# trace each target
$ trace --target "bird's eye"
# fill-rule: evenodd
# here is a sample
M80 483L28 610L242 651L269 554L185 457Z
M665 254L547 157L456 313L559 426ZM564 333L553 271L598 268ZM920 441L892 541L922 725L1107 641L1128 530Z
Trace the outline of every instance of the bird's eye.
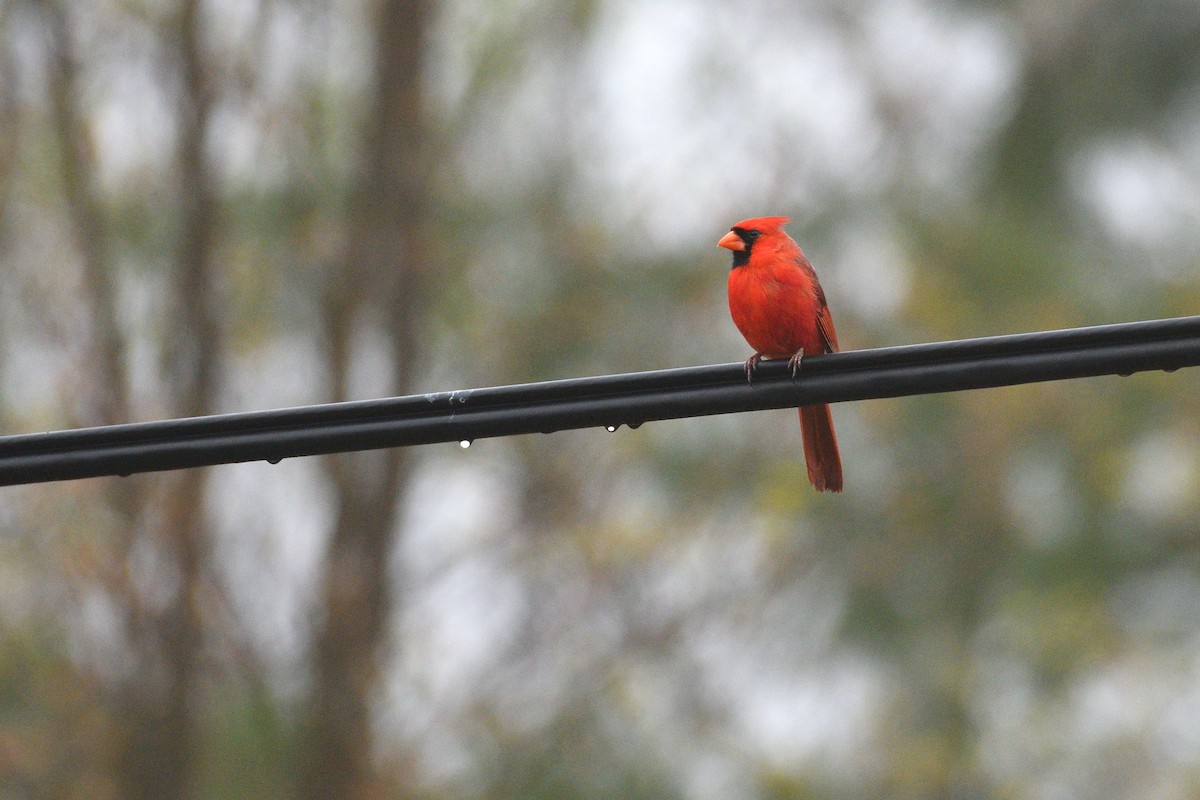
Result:
M761 231L755 230L749 230L746 234L746 238L752 241L756 239L761 235Z

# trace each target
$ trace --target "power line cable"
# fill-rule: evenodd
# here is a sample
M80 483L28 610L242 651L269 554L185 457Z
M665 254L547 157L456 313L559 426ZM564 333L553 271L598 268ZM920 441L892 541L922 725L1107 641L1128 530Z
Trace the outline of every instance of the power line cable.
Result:
M763 361L750 386L740 363L681 368L242 413L227 414L0 437L0 486L185 468L444 442L468 443L482 438L595 427L637 427L648 421L791 407L818 402L839 402L996 387L1035 382L1200 366L1200 316L1187 317L852 351L806 358L794 381L784 361Z

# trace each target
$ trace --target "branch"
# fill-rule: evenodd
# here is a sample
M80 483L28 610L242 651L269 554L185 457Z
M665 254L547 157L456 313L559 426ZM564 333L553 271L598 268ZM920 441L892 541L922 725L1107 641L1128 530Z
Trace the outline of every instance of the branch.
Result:
M763 362L752 385L747 384L741 364L723 364L273 410L0 437L0 486L261 460L276 462L284 458L593 427L637 426L649 421L788 407L821 402L838 402L997 387L1035 382L1200 366L1200 316L844 352L806 358L799 376L793 382L783 361Z

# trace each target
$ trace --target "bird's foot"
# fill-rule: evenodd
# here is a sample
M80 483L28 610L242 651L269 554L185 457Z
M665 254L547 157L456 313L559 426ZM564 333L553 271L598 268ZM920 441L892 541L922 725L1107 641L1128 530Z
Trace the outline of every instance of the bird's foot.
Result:
M744 368L748 383L752 384L753 375L758 366L763 354L755 353L745 361Z
M804 350L801 349L791 356L788 363L793 381L802 369L802 362L804 355Z

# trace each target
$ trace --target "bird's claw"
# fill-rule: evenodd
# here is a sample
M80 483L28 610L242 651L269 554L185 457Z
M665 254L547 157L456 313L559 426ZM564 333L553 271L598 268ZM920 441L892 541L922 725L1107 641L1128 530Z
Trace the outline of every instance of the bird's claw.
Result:
M747 359L744 365L745 372L748 383L752 385L752 379L753 375L763 355L756 353Z
M793 381L801 370L804 353L803 348L791 356L788 363Z

